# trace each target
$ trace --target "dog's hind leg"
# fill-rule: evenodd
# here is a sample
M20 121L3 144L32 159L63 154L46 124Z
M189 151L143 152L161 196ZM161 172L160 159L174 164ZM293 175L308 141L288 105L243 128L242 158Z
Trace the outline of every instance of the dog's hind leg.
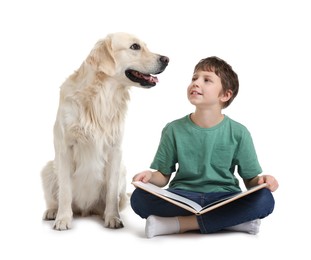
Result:
M58 191L57 176L55 173L54 168L54 163L53 161L49 161L43 169L42 168L41 175L44 193L46 204L47 209L44 213L43 218L45 220L55 220L57 214L58 206L57 195Z

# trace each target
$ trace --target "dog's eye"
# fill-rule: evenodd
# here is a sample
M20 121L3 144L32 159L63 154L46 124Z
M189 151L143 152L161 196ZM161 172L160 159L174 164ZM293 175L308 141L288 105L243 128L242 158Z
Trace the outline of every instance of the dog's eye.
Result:
M135 43L132 45L131 45L130 49L136 50L140 50L141 48L141 46L139 44Z

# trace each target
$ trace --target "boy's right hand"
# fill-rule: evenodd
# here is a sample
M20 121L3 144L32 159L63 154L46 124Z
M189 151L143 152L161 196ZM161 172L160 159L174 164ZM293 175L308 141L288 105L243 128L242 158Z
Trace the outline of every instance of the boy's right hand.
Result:
M153 172L151 170L147 170L142 172L141 172L135 175L134 176L132 180L135 181L141 181L145 183L149 182L150 178L151 179Z

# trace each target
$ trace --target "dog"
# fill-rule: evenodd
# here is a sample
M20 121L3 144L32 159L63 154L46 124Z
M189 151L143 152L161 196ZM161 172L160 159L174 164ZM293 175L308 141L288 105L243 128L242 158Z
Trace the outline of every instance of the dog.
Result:
M49 161L42 169L41 174L45 200L47 208L43 216L43 220L54 220L53 228L57 230L66 230L71 228L73 216L99 215L103 218L105 227L115 229L121 228L124 226L120 216L120 212L128 202L128 196L126 192L126 171L122 161L122 152L121 147L124 130L124 123L130 96L129 91L131 87L151 88L157 84L158 80L155 75L163 72L169 63L169 57L151 52L143 42L135 36L124 32L118 32L109 34L97 42L78 70L68 77L60 88L59 104L53 131L55 156L53 161Z

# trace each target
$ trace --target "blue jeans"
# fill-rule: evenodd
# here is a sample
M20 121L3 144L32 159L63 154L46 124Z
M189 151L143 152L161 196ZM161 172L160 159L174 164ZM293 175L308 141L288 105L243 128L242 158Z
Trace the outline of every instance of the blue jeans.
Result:
M225 228L253 220L257 219L261 219L267 216L273 212L275 202L272 194L269 189L264 188L223 206L215 209L204 214L196 216L200 228L200 232L204 234L217 232ZM132 209L142 218L146 218L151 215L166 217L185 216L192 215L194 214L182 208L181 208L139 188L136 188L133 193L130 200ZM177 189L167 189L170 191L193 200L202 206L212 203L222 198L234 194L234 192L222 192L206 193L194 192Z

